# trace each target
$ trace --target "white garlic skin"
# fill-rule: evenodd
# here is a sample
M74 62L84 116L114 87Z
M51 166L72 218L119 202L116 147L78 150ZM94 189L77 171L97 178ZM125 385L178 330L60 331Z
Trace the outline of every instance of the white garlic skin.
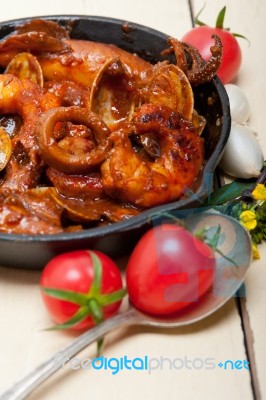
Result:
M229 99L230 106L230 110L232 121L236 122L240 124L244 124L248 121L250 113L250 107L248 99L244 92L241 90L239 86L232 84L227 84L224 86L228 95Z
M258 177L263 167L264 158L262 150L258 141L253 131L247 127L233 122L232 125L230 135L223 154L219 167L227 174L233 177L247 179L254 177Z

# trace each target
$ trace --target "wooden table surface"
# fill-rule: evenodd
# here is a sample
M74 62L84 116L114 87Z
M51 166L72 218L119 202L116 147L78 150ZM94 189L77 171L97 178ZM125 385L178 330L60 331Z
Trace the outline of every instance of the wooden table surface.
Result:
M163 368L150 371L122 371L114 376L109 371L73 370L66 367L28 398L35 400L61 400L96 398L116 400L121 399L193 399L235 399L239 400L266 399L266 333L265 305L266 301L266 245L260 247L261 259L252 263L246 278L246 297L239 300L232 299L217 313L203 321L192 326L172 331L137 328L123 329L118 330L108 336L104 355L108 357L121 357L126 354L129 358L148 356L152 358L164 357ZM0 393L32 368L66 344L73 338L74 334L58 332L48 332L43 330L52 324L42 304L38 285L40 273L36 271L24 271L2 267L0 274ZM179 38L192 26L192 16L204 5L202 0L61 0L9 0L1 9L0 20L6 20L21 17L43 15L70 14L100 15L119 18L143 24ZM243 53L243 62L236 82L246 93L251 103L251 113L249 124L256 131L266 156L265 111L266 87L265 70L266 56L263 50L266 33L266 2L262 0L234 0L227 3L226 25L249 38L251 46L244 40L239 40ZM205 363L208 358L215 360L216 367L212 369L183 367L178 369L170 368L166 358L188 360L202 359ZM220 9L226 4L225 0L205 0L206 6L201 18L207 23L213 24ZM229 360L247 360L250 364L250 370L244 368L235 370L219 368L216 364ZM80 358L92 357L95 353L95 346L91 346L81 354Z

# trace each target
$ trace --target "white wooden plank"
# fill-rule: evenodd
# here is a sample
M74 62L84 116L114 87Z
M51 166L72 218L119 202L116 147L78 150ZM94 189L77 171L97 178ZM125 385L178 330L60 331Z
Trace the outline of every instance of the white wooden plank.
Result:
M235 371L219 369L218 363L227 359L242 360L246 357L242 344L243 338L238 316L233 299L228 305L207 320L190 327L171 331L161 330L157 331L145 328L132 328L128 330L122 329L108 335L104 356L121 358L125 355L131 358L149 356L149 358L162 358L189 360L202 359L195 362L196 369L181 368L181 361L176 361L177 369L169 369L170 362L166 360L162 364L165 368L153 370L150 374L146 371L123 371L113 376L110 371L74 371L67 367L29 398L34 399L55 400L59 398L72 399L76 394L81 400L96 396L103 398L108 395L111 400L126 396L127 399L132 400L137 397L158 399L166 397L175 400L178 392L182 399L191 399L196 391L207 399L237 398L245 400L251 400L252 396L249 382L249 374L247 370ZM2 269L0 287L1 298L6 300L0 303L0 333L1 337L0 346L0 392L8 385L69 342L75 335L67 333L43 331L52 324L42 305L38 286L39 272ZM78 357L82 359L94 357L95 346L91 346ZM207 358L212 358L216 368L209 370L204 368L198 369Z
M242 65L235 83L239 85L247 94L251 108L251 113L248 125L254 129L257 134L258 139L264 151L264 158L266 159L265 111L266 86L265 73L266 54L265 54L263 40L266 36L266 27L265 23L266 13L266 2L258 0L236 0L233 2L228 3L225 25L231 27L232 31L242 34L248 38L250 42L250 47L245 40L239 39L243 55ZM266 243L259 246L261 255L261 259L253 262L247 276L246 281L247 298L245 303L249 317L250 324L253 334L256 369L258 375L259 387L262 399L266 398L266 382L265 378L266 374L265 359L266 355L265 318L266 288L266 271L265 267L266 253ZM216 0L215 2L209 1L206 2L206 11L203 12L201 19L210 24L214 23L217 12L226 4L223 0ZM195 10L199 10L202 5L202 0L194 0L193 3Z
M247 275L246 282L247 298L245 304L249 319L252 333L253 345L255 360L256 364L255 367L257 374L261 399L264 399L266 395L266 384L265 379L266 369L265 364L266 350L265 327L266 329L265 316L266 290L266 273L265 269L266 251L266 245L258 247L260 248L261 259L254 262L251 267Z

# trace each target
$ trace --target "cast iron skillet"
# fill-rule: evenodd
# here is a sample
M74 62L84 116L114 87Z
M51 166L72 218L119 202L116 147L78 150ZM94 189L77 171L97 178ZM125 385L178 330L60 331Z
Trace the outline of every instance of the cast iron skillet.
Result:
M215 78L211 83L198 86L194 90L196 110L207 119L207 125L203 134L205 141L205 163L202 173L195 183L193 194L180 200L152 208L129 220L101 227L89 229L73 233L64 233L52 235L38 235L0 234L0 265L17 268L40 269L44 267L45 263L55 255L71 250L87 248L100 250L114 257L122 255L131 250L139 237L152 223L151 215L169 212L176 210L197 207L207 196L212 185L213 173L220 159L230 131L230 118L229 101L225 90L219 79ZM168 47L166 42L168 35L144 26L129 22L115 19L93 16L51 16L47 17L37 17L55 21L68 28L72 38L89 40L114 44L130 52L136 53L148 61L155 62L162 60L161 51ZM0 23L0 39L13 32L16 27L32 19L28 18Z

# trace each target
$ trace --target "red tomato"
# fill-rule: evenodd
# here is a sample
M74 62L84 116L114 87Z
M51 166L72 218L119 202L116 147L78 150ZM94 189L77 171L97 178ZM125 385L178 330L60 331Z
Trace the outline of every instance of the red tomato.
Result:
M54 297L48 294L42 289L51 288L73 292L77 294L87 295L91 289L93 281L95 277L95 270L94 261L92 257L96 255L100 263L100 285L98 293L96 287L96 294L91 297L88 295L88 305L91 300L96 301L103 314L103 319L108 318L116 313L121 303L121 300L125 293L122 289L122 281L120 272L116 264L106 255L97 251L91 251L81 250L67 253L54 257L46 266L41 275L40 283L42 290L42 297L46 307L53 319L58 324L65 324L80 309L83 304L77 304ZM85 318L71 327L74 329L84 329L95 325L95 321L89 313ZM110 301L109 306L106 298L106 294L113 295L122 292L118 301L114 302Z
M214 43L214 39L212 39L212 34L217 34L221 38L223 49L222 62L217 74L224 84L231 82L235 77L241 65L242 55L240 47L236 39L233 34L226 30L221 28L215 28L207 26L200 26L193 29L186 34L181 40L190 44L199 50L202 57L207 61L208 61L211 55L210 48Z
M169 224L164 224L148 231L140 240L136 246L129 260L126 270L126 279L129 297L134 306L144 312L152 314L160 315L173 313L198 301L201 296L212 286L216 262L213 250L182 227Z

